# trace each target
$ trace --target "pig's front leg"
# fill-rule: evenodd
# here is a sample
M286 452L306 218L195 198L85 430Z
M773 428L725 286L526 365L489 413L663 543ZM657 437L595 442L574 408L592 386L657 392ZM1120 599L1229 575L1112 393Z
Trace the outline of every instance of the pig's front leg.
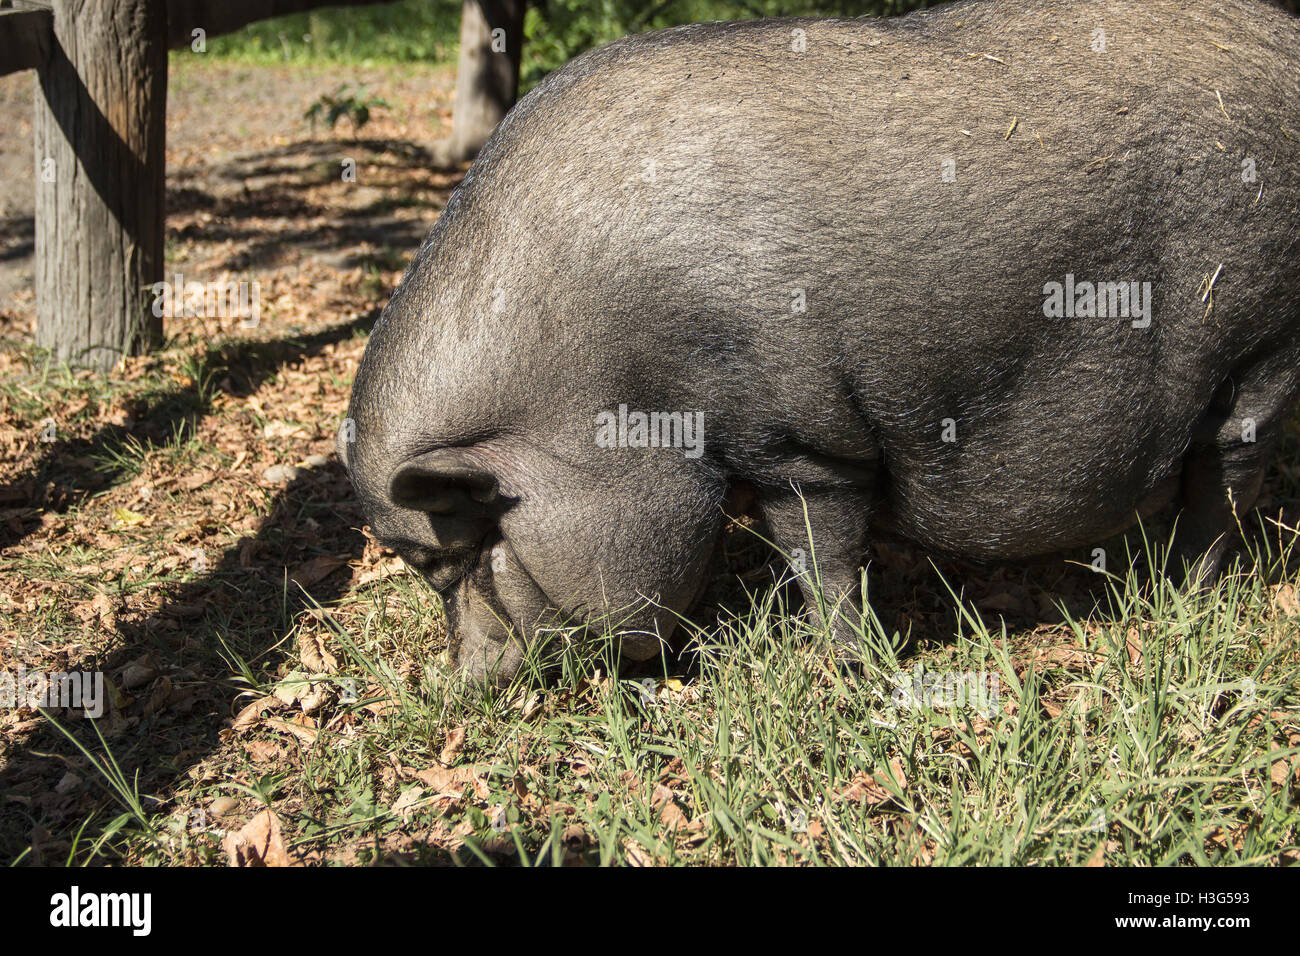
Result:
M1183 464L1182 505L1175 532L1169 572L1194 587L1210 586L1216 579L1238 523L1250 510L1258 495L1264 474L1291 406L1287 399L1295 385L1297 356L1288 352L1240 372L1220 388L1194 436Z
M869 495L856 489L810 489L794 484L784 489L775 488L759 491L758 505L773 537L773 543L789 558L806 604L816 620L826 623L835 642L853 657L860 652L860 631L863 626L862 567L868 546Z
M1217 579L1239 518L1246 514L1254 502L1260 489L1266 457L1247 444L1237 442L1220 446L1212 444L1192 448L1185 462L1182 491L1182 507L1175 532L1169 570L1174 580L1181 580L1194 588L1212 585Z

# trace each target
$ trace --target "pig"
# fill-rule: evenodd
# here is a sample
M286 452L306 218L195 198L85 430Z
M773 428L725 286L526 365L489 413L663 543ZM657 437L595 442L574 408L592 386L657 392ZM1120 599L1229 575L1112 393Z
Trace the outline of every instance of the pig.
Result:
M874 534L900 535L932 553L997 563L1055 554L1096 543L1167 506L1178 508L1173 555L1195 584L1215 578L1236 521L1251 505L1300 384L1300 24L1287 14L1255 0L981 0L890 19L777 19L689 25L627 38L577 58L545 79L507 115L456 189L376 324L358 369L339 450L373 531L444 597L454 660L474 680L505 683L560 620L600 628L630 661L655 656L699 597L733 497L750 494L778 549L808 556L800 584L824 631L851 646L862 630L862 566Z

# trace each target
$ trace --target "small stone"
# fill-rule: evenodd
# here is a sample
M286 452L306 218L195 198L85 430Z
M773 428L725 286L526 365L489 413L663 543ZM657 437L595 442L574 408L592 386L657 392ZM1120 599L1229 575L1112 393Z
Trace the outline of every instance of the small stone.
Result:
M123 690L132 690L144 686L153 680L157 674L157 670L149 665L141 663L134 663L127 666L123 671L121 677L121 686Z
M212 800L209 805L209 810L212 815L217 817L226 815L236 810L239 805L238 800L229 796L219 796Z
M293 480L298 477L300 473L300 469L292 465L277 464L269 467L262 473L262 477L265 481L276 484L285 483Z

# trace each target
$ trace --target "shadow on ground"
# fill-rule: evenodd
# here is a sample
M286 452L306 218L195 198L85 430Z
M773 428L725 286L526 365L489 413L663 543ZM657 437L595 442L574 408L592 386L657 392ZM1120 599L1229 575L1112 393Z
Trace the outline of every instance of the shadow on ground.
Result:
M71 663L70 667L114 674L146 653L173 669L175 677L156 712L147 705L110 731L113 755L128 777L138 774L139 792L168 794L191 788L205 759L221 745L220 733L238 691L222 651L250 660L281 654L304 602L274 569L290 564L291 541L312 528L312 553L355 561L363 552L362 518L338 462L303 472L279 492L251 544L229 547L205 573L172 591L164 604L140 618L119 622L117 644L103 657ZM1001 616L1012 631L1058 622L1057 602L1081 616L1105 604L1106 588L1099 576L1062 560L987 570L951 561L934 564L923 554L900 543L881 542L874 551L872 588L881 604L894 610L901 629L910 631L914 645L951 643L958 626L950 597L938 574L994 624ZM11 744L0 780L0 858L34 864L58 864L68 855L70 830L94 810L101 826L117 812L108 792L59 795L57 786L76 751L49 721L37 720L24 738ZM722 549L720 573L693 617L702 626L745 608L749 593L761 593L785 574L761 539L762 526L734 531ZM350 322L300 340L233 347L226 366L251 388L287 361L356 331ZM445 864L454 861L444 850L430 844L376 857L379 863ZM348 576L336 573L312 588L312 597L324 606L344 596ZM87 720L62 720L92 753L103 752ZM689 651L670 662L670 671L688 676L695 668ZM1297 499L1273 495L1268 506L1294 514ZM490 846L484 850L508 863L514 848L502 845L499 856ZM263 553L254 566L245 559L249 546ZM799 606L793 588L786 587L789 606ZM1284 477L1276 470L1269 482L1276 489ZM148 805L150 812L173 809L164 803ZM91 773L86 785L103 788ZM114 440L109 429L98 440ZM458 861L473 859L465 850Z
M128 405L129 423L104 425L88 437L64 438L42 444L42 452L34 466L0 486L0 502L25 504L27 510L0 527L0 549L18 544L39 525L41 513L63 514L84 504L92 495L130 479L126 465L106 469L105 463L130 440L138 441L145 451L152 451L176 436L193 434L198 421L212 410L208 400L194 383L140 396ZM324 348L370 330L379 314L375 311L364 317L317 332L275 341L234 341L214 345L206 350L203 366L215 380L229 379L228 395L249 396L286 365L317 354Z
M167 601L139 619L120 619L113 648L99 658L68 662L67 669L117 674L130 662L148 654L175 673L168 699L109 725L113 755L128 776L139 772L140 793L170 792L219 743L218 732L235 695L221 640L247 661L276 649L290 632L303 598L276 570L301 559L290 555L308 528L313 540L310 553L353 560L363 552L362 522L340 465L332 460L323 467L304 470L279 492L255 535L229 548L196 578L170 590ZM76 749L47 721L39 719L23 739L10 741L0 778L0 858L12 860L34 845L33 863L60 863L68 817L89 812L85 795L60 795L56 787ZM51 443L34 470L17 487L57 487L59 492L42 503L41 508L60 512L81 503L97 490L126 478L68 465L117 446L126 436L126 426L107 426L88 439ZM229 343L212 349L209 358L246 395L284 366L370 328L375 315L309 335L277 342ZM169 435L174 427L190 427L206 410L189 389L156 394L132 412L151 442ZM313 597L322 604L336 600L345 589L346 575L335 574L311 588ZM93 754L102 751L88 720L59 718ZM87 783L92 789L103 784L90 773ZM99 802L107 814L108 794Z
M432 154L422 146L398 140L359 139L351 141L304 140L238 156L200 174L177 173L169 179L168 214L180 216L198 211L207 214L169 234L177 240L229 245L230 251L218 265L233 272L266 267L280 262L285 255L305 252L336 268L364 267L374 262L374 253L357 247L415 249L441 208L460 171L435 169ZM294 226L269 228L267 221L298 220ZM344 180L345 164L351 164L356 180Z

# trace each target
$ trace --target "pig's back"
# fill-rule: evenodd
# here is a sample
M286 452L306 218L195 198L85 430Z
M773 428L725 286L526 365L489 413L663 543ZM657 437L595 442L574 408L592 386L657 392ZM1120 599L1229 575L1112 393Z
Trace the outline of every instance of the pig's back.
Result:
M1001 555L1094 540L1176 472L1194 426L1220 384L1250 353L1294 348L1300 262L1300 26L1258 2L975 3L892 21L775 21L686 27L622 41L559 70L506 119L475 172L501 204L508 248L523 261L581 263L553 281L601 298L619 333L610 361L651 364L667 408L700 407L729 434L795 433L807 445L877 455L889 465L890 495L904 530L938 547ZM1140 329L1126 318L1048 318L1043 287L1069 275L1081 281L1151 283L1151 324ZM701 368L702 353L660 344L681 335L707 343L721 358ZM1203 284L1216 273L1213 311L1207 316ZM978 518L1002 514L996 530ZM958 440L942 441L947 422Z

